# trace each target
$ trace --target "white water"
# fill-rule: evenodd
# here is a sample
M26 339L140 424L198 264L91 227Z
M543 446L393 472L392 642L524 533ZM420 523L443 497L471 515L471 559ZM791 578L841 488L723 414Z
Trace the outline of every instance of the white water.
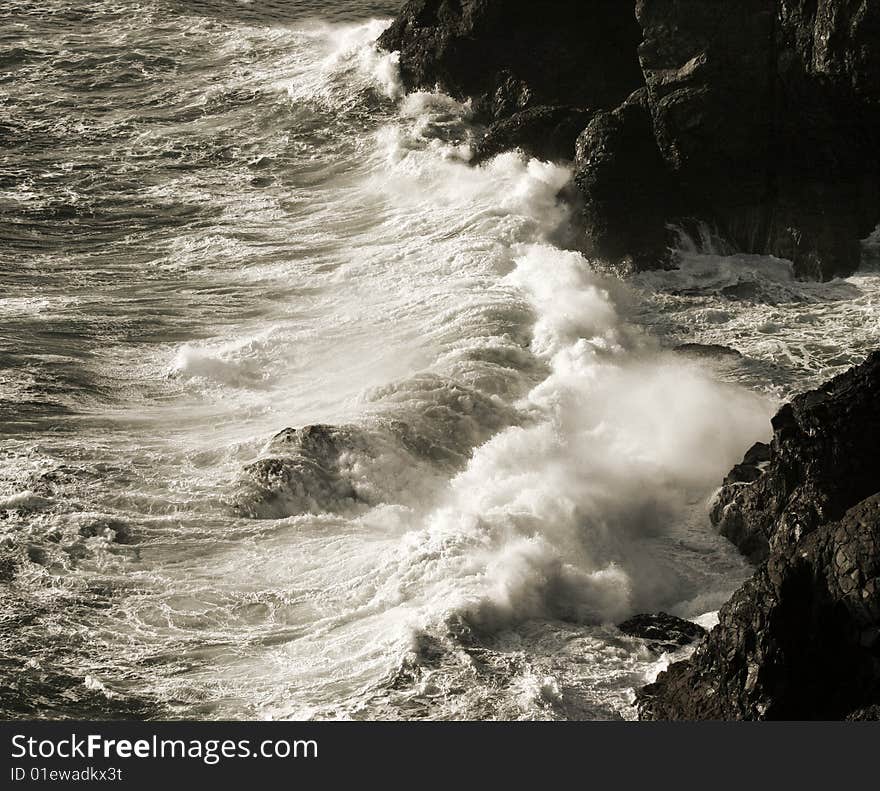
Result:
M438 94L403 95L393 58L371 44L384 24L217 25L193 17L175 23L207 40L218 59L201 79L179 86L183 108L257 90L257 110L232 101L213 117L150 126L128 143L130 156L173 149L198 135L229 134L242 166L183 170L149 190L153 198L210 206L217 214L164 235L144 285L137 266L114 298L89 286L68 296L12 295L8 309L67 322L100 309L109 328L88 365L86 395L60 393L74 413L56 438L43 418L8 435L0 506L13 576L3 595L10 620L38 613L8 650L25 657L51 712L79 715L98 698L123 702L143 716L250 717L570 718L631 716L631 689L657 671L656 659L612 626L628 614L665 609L693 619L712 614L749 572L741 558L707 526L706 504L719 481L754 440L765 439L777 400L855 361L876 343L877 276L868 274L826 285L795 283L783 261L685 252L681 271L644 274L627 283L604 276L567 245L573 237L570 210L558 196L571 175L566 167L506 153L478 167L469 166L468 108ZM322 422L346 428L338 469L344 484L317 492L310 477L281 483L268 494L242 470L257 458L283 454L265 443L280 429ZM734 345L746 358L716 365L687 360L667 347L691 340ZM133 344L112 326L146 307L162 329L147 346ZM18 371L4 371L3 395L13 401L26 385ZM275 182L250 188L266 172Z

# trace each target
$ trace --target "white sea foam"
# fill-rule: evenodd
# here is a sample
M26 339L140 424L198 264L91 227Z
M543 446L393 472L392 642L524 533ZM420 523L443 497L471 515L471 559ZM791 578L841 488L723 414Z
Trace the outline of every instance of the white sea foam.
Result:
M746 356L743 364L734 369L732 376L750 387L763 389L779 401L819 384L864 359L880 340L880 321L876 307L880 304L880 275L870 269L825 283L795 280L790 262L768 256L704 254L683 250L678 270L640 273L632 280L642 301L631 309L634 321L665 343L693 342L731 346Z
M402 96L394 58L372 44L383 24L222 25L192 16L179 46L198 41L212 61L203 74L156 86L158 104L173 87L176 114L121 142L132 168L149 161L164 175L141 194L159 214L181 210L169 228L139 229L108 251L122 260L147 236L159 242L156 262L94 273L92 259L71 257L53 271L93 274L98 288L120 287L101 302L80 285L76 331L97 334L88 372L110 396L71 432L22 433L5 459L2 525L12 558L4 567L47 613L38 634L113 634L114 640L65 657L86 691L139 689L165 715L235 717L610 717L628 715L629 693L655 661L611 625L628 612L663 607L690 618L715 610L750 570L706 522L705 498L752 440L766 437L772 399L718 378L731 376L663 350L686 340L733 344L752 361L809 361L778 368L775 381L794 389L835 363L819 339L853 357L876 330L877 283L867 274L832 284L798 284L784 261L685 251L679 272L642 274L628 284L605 277L560 241L570 236L572 210L558 196L572 175L566 167L507 153L472 167L471 107L433 91ZM286 456L266 440L283 428L319 423L352 426L351 442L316 460L344 479L353 509L304 489L302 476L270 508L232 509L242 469L261 455ZM17 401L42 398L40 370L18 375ZM22 313L52 309L11 296ZM101 596L102 607L81 606L90 595Z
M650 609L676 599L677 575L657 566L644 539L668 536L695 494L709 491L740 456L745 444L766 436L770 403L746 391L714 382L704 370L675 358L645 352L617 312L601 280L581 256L542 245L520 248L516 268L506 279L526 291L538 313L532 351L550 362L550 373L519 406L531 418L528 425L507 429L476 450L467 468L452 481L446 504L426 517L426 527L405 541L397 585L419 567L418 577L441 614L461 610L476 627L493 630L533 617L563 617L585 622L613 621L638 608Z
M0 510L5 510L22 509L30 511L41 510L51 505L51 499L39 495L31 491L22 491L6 496L0 497Z

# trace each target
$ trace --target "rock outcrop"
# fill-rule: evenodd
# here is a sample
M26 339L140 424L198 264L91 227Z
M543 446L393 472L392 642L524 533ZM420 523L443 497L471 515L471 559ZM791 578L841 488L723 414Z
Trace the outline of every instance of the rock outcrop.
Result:
M473 98L478 117L490 125L479 156L517 145L538 156L576 159L576 181L585 201L585 251L612 262L647 268L670 264L671 226L689 227L704 221L736 249L791 259L799 276L825 278L853 272L861 261L861 242L880 221L880 41L880 5L872 0L744 0L734 3L708 3L702 0L602 0L590 3L554 0L538 5L521 0L411 0L379 43L400 52L401 75L409 88L442 88L455 96Z
M767 558L774 540L784 545L791 544L821 524L841 518L848 509L880 489L880 386L880 352L875 352L861 365L835 378L816 390L799 396L779 411L772 421L774 433L766 468L760 475L753 472L742 478L749 467L755 468L755 460L748 457L728 477L712 509L711 520L744 554L759 562Z
M615 264L627 262L642 270L669 264L673 236L666 219L680 204L676 190L670 187L670 172L654 142L649 94L643 86L617 108L597 113L577 139L575 153L575 182L583 199L583 214L585 229L584 252Z
M719 623L688 661L674 664L637 695L640 718L651 719L868 719L876 715L880 701L880 421L876 408L880 387L880 351L859 366L785 406L773 420L775 432L767 463L766 449L753 448L742 465L759 468L759 478L750 484L731 481L722 493L721 524L746 552L765 559L756 573L719 612Z
M614 107L643 83L637 52L641 34L631 6L618 0L547 0L538 5L527 0L410 0L379 42L386 49L400 52L400 73L408 89L432 89L437 86L458 99L473 98L477 117L489 125L487 146L489 151L501 144L521 147L539 156L572 158L577 134L585 127L594 109ZM545 134L558 128L557 134Z
M865 711L880 702L880 495L873 495L848 511L841 520L826 524L793 545L782 546L721 610L719 623L689 660L671 665L654 683L642 689L636 696L641 719L823 719L866 718Z
M707 3L702 0L637 0L636 11L645 38L638 50L649 93L655 140L681 194L686 212L715 224L721 235L745 252L767 253L792 260L801 275L824 278L854 271L860 263L860 239L868 236L880 218L880 48L880 6L872 0L739 0L735 3Z

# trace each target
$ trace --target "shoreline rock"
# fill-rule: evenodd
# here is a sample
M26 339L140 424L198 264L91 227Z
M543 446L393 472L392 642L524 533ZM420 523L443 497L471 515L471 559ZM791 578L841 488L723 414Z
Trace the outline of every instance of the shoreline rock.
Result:
M877 409L880 392L880 352L875 352L863 363L784 406L773 420L775 435L769 451L756 445L739 466L767 466L753 483L732 482L721 491L721 526L746 554L763 561L755 574L720 611L718 624L688 660L671 665L656 681L637 692L640 719L872 719L880 708L880 420Z
M710 518L719 531L755 562L766 561L773 542L792 543L821 524L841 518L847 510L880 489L877 465L880 452L880 414L876 411L880 398L880 352L875 352L862 364L834 378L816 390L798 396L780 410L771 422L774 432L765 469L748 481L737 475L728 476L711 510ZM733 470L755 467L755 461L747 458Z
M576 0L547 0L538 7L524 0L410 0L378 41L388 51L400 51L400 73L407 90L440 88L457 99L472 99L476 117L489 127L483 146L487 156L504 148L522 147L530 154L550 158L573 158L576 138L597 108L614 107L644 83L636 49L642 36L631 7L616 0L595 0L589 4Z
M826 279L853 273L861 263L861 243L880 222L880 46L880 5L869 0L744 0L738 3L708 4L701 0L601 0L588 4L573 0L550 0L539 7L525 0L410 0L378 42L386 49L400 52L401 75L408 90L441 88L459 99L472 98L477 117L489 126L477 159L514 147L543 158L575 158L575 180L584 202L584 251L614 265L641 269L671 266L675 227L687 229L704 223L736 250L790 259L799 277Z

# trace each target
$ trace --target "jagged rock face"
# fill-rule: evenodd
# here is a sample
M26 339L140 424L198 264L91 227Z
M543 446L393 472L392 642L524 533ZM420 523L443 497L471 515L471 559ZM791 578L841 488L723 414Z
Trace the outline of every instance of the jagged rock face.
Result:
M587 252L613 264L639 268L654 268L667 261L672 239L666 225L666 218L677 202L676 190L669 188L669 172L654 142L647 90L641 87L616 109L597 113L576 141L575 180L583 199Z
M411 0L379 41L384 48L401 51L401 73L408 88L442 88L458 98L473 97L476 114L491 125L477 158L515 146L545 158L571 158L576 138L576 179L585 203L585 251L613 263L632 263L638 268L665 266L670 260L670 223L689 228L696 221L707 221L738 250L789 258L800 276L827 278L856 271L862 258L859 240L868 236L880 220L880 36L880 4L872 0L742 0L726 3L697 0L550 0L539 5L525 0ZM648 91L626 98L645 86Z
M721 234L745 252L767 253L792 260L799 275L822 278L851 273L860 265L860 239L868 236L880 218L880 125L880 48L880 6L870 0L744 0L734 3L706 3L701 0L637 0L636 13L645 35L639 51L647 85L657 144L682 193L686 212L715 224Z
M753 557L766 559L757 572L721 610L719 624L688 661L675 664L637 695L640 715L644 719L866 719L876 714L880 698L880 416L876 410L880 393L880 351L815 391L797 397L774 417L774 437L768 455L765 447L755 446L729 478L714 515L724 532ZM739 466L757 469L759 476L753 483L737 483Z
M504 151L520 146L551 160L568 160L574 156L576 138L595 114L594 110L545 105L522 110L492 123L476 147L474 162L479 162Z
M591 108L614 107L643 83L636 51L641 36L631 5L614 0L548 0L538 6L528 0L410 0L378 42L386 49L400 52L401 75L407 88L433 89L436 85L457 98L473 98L478 115L489 121L501 121L528 110L565 108L571 113L583 113ZM541 155L552 156L561 153L557 142L547 149L542 131L546 126L530 124L528 115L520 120L515 144ZM570 129L570 138L561 151L572 157L575 137L587 122ZM513 142L513 138L501 130L497 135Z
M640 690L637 699L641 719L815 719L870 718L880 700L880 495L874 495L848 511L842 520L825 525L794 544L781 547L721 610L719 624L688 661L674 664L651 685Z
M880 397L880 352L875 352L861 365L837 377L816 390L799 396L779 411L772 421L774 434L767 468L750 483L727 480L711 511L712 522L745 554L757 562L766 559L774 541L787 545L824 523L841 517L846 510L880 489L880 413L877 409Z

